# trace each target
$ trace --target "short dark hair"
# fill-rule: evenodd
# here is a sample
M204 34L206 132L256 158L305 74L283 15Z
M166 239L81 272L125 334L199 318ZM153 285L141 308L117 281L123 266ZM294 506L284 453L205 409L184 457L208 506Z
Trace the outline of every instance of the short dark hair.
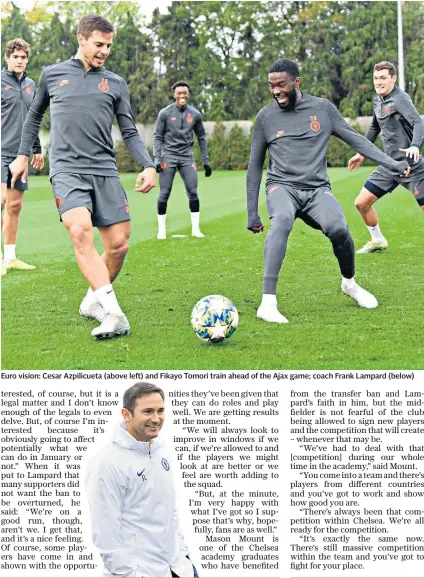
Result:
M278 72L286 72L294 78L299 77L299 69L297 64L293 61L285 58L282 58L277 60L273 63L269 69L269 73Z
M5 58L9 58L15 51L19 51L21 50L25 52L29 59L30 53L30 44L25 41L25 40L21 38L17 38L7 42L5 52Z
M123 397L123 408L127 409L133 416L133 414L137 399L141 397L155 393L159 393L164 401L165 397L163 390L157 386L151 383L147 382L137 382L132 386L125 391Z
M374 65L374 71L380 71L386 69L388 70L390 75L392 76L396 76L396 69L395 65L388 61L383 61Z
M114 32L114 28L111 22L105 18L101 16L97 15L88 15L82 17L79 22L78 27L77 34L81 34L84 38L88 39L93 31L97 30L103 32L109 33Z
M173 84L172 86L172 90L175 91L176 88L179 87L187 87L187 88L190 92L190 87L188 83L187 82L182 80L183 81L178 81Z

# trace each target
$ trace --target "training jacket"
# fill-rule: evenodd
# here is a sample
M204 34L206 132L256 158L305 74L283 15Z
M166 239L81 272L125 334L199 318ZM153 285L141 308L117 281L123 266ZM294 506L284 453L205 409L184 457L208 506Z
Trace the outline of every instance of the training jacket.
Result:
M23 128L25 119L32 103L36 92L34 81L27 77L25 71L20 81L15 73L6 69L2 69L1 76L1 129L2 133L1 146L1 156L14 159L17 157ZM31 151L35 154L40 154L42 151L40 141L37 134Z
M91 513L93 543L99 549L104 565L104 576L169 577L172 569L178 576L193 576L193 570L179 525L175 502L173 479L173 472L168 453L161 438L154 439L151 443L138 441L126 431L125 421L115 431L112 442L90 463L86 481L86 486Z
M247 176L248 228L260 226L261 222L258 213L258 199L264 161L267 148L269 152L269 161L267 172L266 186L272 183L283 184L306 190L311 190L324 186L329 186L329 179L327 173L327 154L330 136L335 135L361 154L394 171L399 175L409 166L404 159L400 161L394 160L382 152L365 137L353 129L343 118L335 106L327 100L306 94L302 94L301 99L292 110L281 109L275 100L258 112L254 125Z
M134 160L145 168L154 166L151 158L137 131L132 114L127 84L121 77L104 68L85 70L83 62L75 57L71 59L48 67L41 74L38 91L24 124L19 154L28 156L30 150L40 126L43 115L49 104L51 118L49 158L50 162L50 176L60 173L73 173L108 176L118 176L111 132L114 118L116 116L124 143Z
M158 115L153 142L153 151L155 164L159 164L166 159L167 161L189 160L193 160L193 151L194 139L193 132L197 136L202 159L204 165L210 165L207 151L206 136L202 120L201 113L196 109L188 104L184 109L173 103L160 111Z
M374 98L373 103L374 108L372 122L366 136L371 142L375 142L376 138L380 133L385 153L394 159L399 160L407 160L411 167L411 172L424 165L424 161L421 153L419 163L414 163L414 160L405 157L405 152L398 151L400 147L404 149L414 146L420 148L424 135L424 123L419 114L415 108L409 95L399 88L396 85L391 92L384 97L378 96Z

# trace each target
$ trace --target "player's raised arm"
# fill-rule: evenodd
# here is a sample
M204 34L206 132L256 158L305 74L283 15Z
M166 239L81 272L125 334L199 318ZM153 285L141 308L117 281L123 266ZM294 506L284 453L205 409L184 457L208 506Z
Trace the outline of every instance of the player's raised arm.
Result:
M341 115L335 106L328 102L327 110L329 114L332 124L332 134L336 136L351 146L361 154L369 158L379 164L391 170L397 171L402 176L408 176L410 172L410 167L406 161L397 161L391 158L381 151L369 140L364 136L360 134L347 123Z
M261 113L259 113L255 120L252 138L250 155L246 180L247 194L248 229L255 233L261 232L264 228L258 213L259 192L262 177L263 165L267 148L267 144L263 127L263 122Z

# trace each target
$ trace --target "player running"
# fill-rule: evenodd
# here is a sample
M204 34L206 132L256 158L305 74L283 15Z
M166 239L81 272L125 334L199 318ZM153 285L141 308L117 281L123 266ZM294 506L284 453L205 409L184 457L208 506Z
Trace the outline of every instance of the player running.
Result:
M130 330L129 322L121 309L112 286L122 267L128 250L128 241L130 234L128 199L118 177L111 133L113 120L116 115L123 140L131 155L145 169L137 177L135 189L145 194L155 186L156 172L152 161L136 129L132 115L127 84L125 80L103 67L112 46L114 29L111 23L101 16L92 15L81 18L78 28L79 49L75 57L46 68L41 75L38 92L24 125L19 156L10 166L14 181L20 177L26 178L28 157L45 111L50 104L51 117L50 178L59 214L73 242L77 264L90 287L80 306L80 314L90 319L97 319L101 324L91 332L98 339L128 334ZM95 247L93 226L98 228L105 252L100 256Z
M411 191L414 195L419 206L424 212L424 160L419 150L424 136L424 124L413 104L409 95L395 85L396 81L396 70L394 65L386 60L374 65L374 85L377 95L373 100L374 109L372 123L366 135L367 140L374 142L380 133L385 153L396 160L407 158L411 167L410 177L401 179L396 171L380 166L371 174L355 201L355 205L371 235L371 240L356 252L360 254L384 250L388 247L388 242L381 232L378 222L378 217L373 205L378 199L391 192L400 184ZM349 160L348 169L353 170L361 166L364 159L363 155L357 154Z
M255 233L262 232L264 228L258 213L258 200L264 159L267 148L269 153L266 187L267 206L271 221L270 228L265 244L265 264L262 302L257 312L257 317L269 322L284 323L289 321L277 310L276 288L278 277L286 251L288 237L296 218L300 218L308 225L323 232L330 240L342 274L342 291L356 301L361 307L374 308L378 305L376 298L357 284L354 277L354 245L341 206L332 194L327 172L326 156L330 137L333 134L374 160L401 174L410 174L407 161L397 162L380 151L363 136L359 134L347 124L334 105L327 100L302 93L299 89L301 81L297 64L289 59L280 59L273 63L269 71L269 87L275 100L259 112L255 121L247 177L247 191L248 229Z
M2 68L1 79L1 122L2 136L1 159L1 211L5 207L5 213L3 226L4 248L4 262L1 258L1 275L5 275L8 269L27 270L36 269L32 266L16 258L16 244L20 213L22 208L24 191L28 189L28 181L17 180L12 189L11 182L12 176L9 170L9 164L17 157L24 121L35 95L35 85L33 80L26 76L26 70L30 54L30 45L20 37L7 42L5 53L7 68ZM32 163L33 168L43 169L44 163L40 141L38 135L34 141Z
M206 177L210 177L212 173L207 152L206 136L200 112L188 104L190 96L190 86L184 81L178 81L172 87L174 94L175 102L160 111L158 115L153 142L153 152L157 172L160 173L160 191L158 199L158 239L166 239L166 219L167 205L176 171L178 170L183 180L189 200L192 228L192 236L201 238L205 236L200 232L200 208L197 190L198 182L197 170L193 154L194 132L198 140Z

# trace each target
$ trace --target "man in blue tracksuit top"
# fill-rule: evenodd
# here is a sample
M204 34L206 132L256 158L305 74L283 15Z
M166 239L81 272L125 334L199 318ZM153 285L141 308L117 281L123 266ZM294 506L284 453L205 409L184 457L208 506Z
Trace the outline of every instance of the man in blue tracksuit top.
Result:
M51 114L50 151L50 178L59 214L69 233L74 246L76 261L90 288L80 306L80 315L90 319L96 319L101 325L92 329L92 335L98 339L128 334L131 327L118 302L112 284L122 268L127 251L130 232L129 209L126 194L119 180L112 140L112 121L116 118L125 144L131 155L145 169L138 176L135 189L145 194L156 185L156 172L154 165L137 131L132 115L128 88L125 80L103 67L112 46L114 29L111 23L101 16L92 15L81 18L78 28L79 50L74 58L48 67L42 73L37 94L24 125L18 158L9 167L15 179L25 175L28 157L44 113L49 105ZM105 252L100 256L95 247L93 227L98 227Z

